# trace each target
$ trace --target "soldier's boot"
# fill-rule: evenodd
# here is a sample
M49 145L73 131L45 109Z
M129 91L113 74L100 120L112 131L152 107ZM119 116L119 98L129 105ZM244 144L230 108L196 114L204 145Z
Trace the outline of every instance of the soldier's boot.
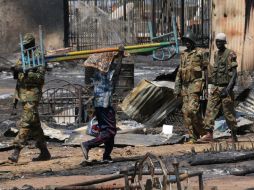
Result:
M11 156L8 157L8 161L9 160L16 163L18 162L19 157L21 150L21 148L20 147L16 147L13 152Z
M197 143L197 140L193 138L190 138L188 142L185 144L193 144Z
M46 143L45 142L43 143L38 143L37 142L36 147L40 149L40 153L38 157L32 159L32 161L46 161L51 159L51 155L49 151L48 150Z
M203 136L202 136L200 140L203 141L204 141L208 142L213 141L213 132L209 131Z
M197 133L194 131L189 131L189 135L190 137L187 143L188 144L193 144L197 143Z

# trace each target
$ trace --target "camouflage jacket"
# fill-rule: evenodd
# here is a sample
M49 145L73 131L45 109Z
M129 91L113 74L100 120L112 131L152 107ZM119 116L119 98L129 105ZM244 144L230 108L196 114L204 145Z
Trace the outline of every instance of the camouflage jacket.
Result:
M195 49L189 52L186 49L181 55L181 60L180 64L176 78L175 85L175 94L180 94L184 96L190 93L198 93L202 91L204 84L205 76L204 78L204 73L203 71L207 68L208 62L204 55L204 50L203 50L199 48L195 48Z
M218 50L214 55L214 63L211 75L212 84L220 86L227 86L232 76L232 69L237 67L237 60L236 62L237 57L235 52L229 49L225 49L225 51L221 54L219 54Z
M18 75L16 91L15 93L18 98L18 100L22 102L33 101L39 101L41 97L42 93L42 88L44 83L45 73L45 69L42 67L38 67L37 69L31 70L26 73L24 73L20 72ZM20 66L21 62L20 60L15 64L18 66Z

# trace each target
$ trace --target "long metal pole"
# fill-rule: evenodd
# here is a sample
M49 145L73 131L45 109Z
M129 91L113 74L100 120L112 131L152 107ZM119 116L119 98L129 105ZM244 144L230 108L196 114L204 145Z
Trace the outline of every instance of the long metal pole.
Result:
M98 53L109 52L117 51L120 50L116 47L117 48L104 48L92 50L87 50L71 52L64 54L60 55L46 56L45 58L46 62L55 62L69 60L79 59L83 59L87 58L90 54ZM134 53L132 54L139 53L143 53L150 52L157 49L158 48L164 47L172 45L172 43L168 42L162 42L158 43L151 43L138 45L126 46L123 48L130 53Z
M123 7L124 19L124 23L126 23L127 19L126 8L126 4L127 4L126 0L123 0ZM124 35L125 33L124 37L125 35L124 39L124 43L126 43L127 39L126 41L127 31L127 26L124 26Z
M173 165L176 178L177 188L179 190L181 190L180 173L179 175L179 163L176 158L175 158L172 164Z
M116 174L118 175L114 175L107 177L99 179L91 180L86 182L74 184L66 186L60 187L55 188L55 190L64 189L65 187L74 186L83 186L94 185L96 184L105 182L118 179L123 178L126 176L123 174Z
M39 25L39 32L40 42L41 56L41 61L43 66L45 66L44 51L43 36L44 38L42 30L42 26L40 25Z
M69 1L67 0L63 0L64 16L64 45L65 47L69 47L69 32L70 34L69 25Z
M152 30L153 36L156 36L156 31L157 33L156 28L156 4L155 0L152 0L152 16L151 14L152 18Z
M88 58L90 54L85 54L83 55L78 55L68 56L64 56L46 59L46 62L57 62L64 61L73 60L82 59L86 59ZM129 52L131 54L142 54L151 52L157 49L158 48L146 48L142 49L138 49L136 50L126 51Z
M80 38L79 34L80 30L79 32L80 28L79 16L79 12L78 8L75 8L76 22L76 27L77 33L75 34L77 34L76 38L77 50L80 50L80 39L78 38Z
M201 0L201 12L202 10L201 15L201 28L202 42L202 46L204 43L204 0Z
M167 46L171 45L170 42L161 42L157 43L151 43L136 45L126 46L125 45L124 50L130 50L146 48L158 47ZM105 48L93 50L88 50L72 52L67 53L67 55L80 55L84 54L99 53L105 52L118 51L118 47L114 48Z
M23 44L23 38L21 33L20 36L20 41L21 55L22 62L23 72L27 71L24 69L26 69L25 60L24 52L25 54Z
M199 177L199 190L204 190L204 187L202 174L200 174Z
M183 37L184 33L184 1L186 0L181 0L181 34Z

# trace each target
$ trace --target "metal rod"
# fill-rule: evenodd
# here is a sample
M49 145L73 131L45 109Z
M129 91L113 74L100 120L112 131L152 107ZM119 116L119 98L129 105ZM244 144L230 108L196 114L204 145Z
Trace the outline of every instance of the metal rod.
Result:
M176 51L177 55L179 52L179 48L177 34L176 20L175 13L172 13L172 20L171 20L173 27L173 31L174 37L176 40L175 39L176 47Z
M204 187L202 174L200 174L199 177L199 190L204 190Z
M155 47L168 46L172 44L169 42L160 42L158 43L149 43L136 45L126 46L125 45L124 50L131 50L135 49L150 48ZM91 50L87 50L75 52L70 52L65 55L80 55L85 54L98 53L114 51L118 51L119 50L117 46L116 48L106 48Z
M81 186L68 186L60 187L56 187L55 190L113 190L117 189L122 190L126 190L126 186L118 184L110 184L108 185L97 185ZM137 183L134 183L130 184L130 189L140 189L141 185L140 187L141 184Z
M184 0L181 0L181 34L183 37L184 33Z
M128 21L127 20L126 7L127 1L125 0L123 0L123 8L124 18L124 22ZM124 30L124 34L125 32L124 39L124 43L126 43L127 39L126 41L126 36L127 28L125 25Z
M202 177L202 172L195 172L190 174L188 173L184 173L179 175L179 180L182 181L189 178L198 176L199 178L200 174ZM168 182L171 183L176 183L177 181L177 179L175 178L169 178ZM202 182L203 184L203 181Z
M42 113L41 117L52 117L59 118L66 117L70 118L74 117L78 117L80 115L47 115L47 113L43 114Z
M32 61L33 67L36 67L35 62L34 50L31 50L32 57Z
M39 29L40 43L40 47L41 53L40 51L42 65L45 66L44 51L43 36L42 27L43 26L39 25Z
M77 50L80 50L80 39L78 38L80 38L79 34L80 28L79 13L79 11L77 7L75 10L76 17L76 21L77 25L76 23L77 30L76 28L77 32L77 36L76 39L77 37L76 42L77 46Z
M84 182L70 185L56 188L56 190L62 189L66 187L73 186L85 186L92 185L105 182L117 179L123 178L126 175L120 174L116 174L118 175L113 175L108 177L97 179Z
M60 187L56 187L55 190L115 190L113 189L125 190L125 186L124 185L114 184L110 184L108 185L97 185L81 186L70 186Z
M97 53L110 52L114 51L118 51L118 48L103 48L105 49L89 50L81 51L66 53L68 54L53 56L45 56L46 62L57 62L71 60L82 59L86 59L88 58L90 54ZM126 46L125 48L127 51L128 52L132 54L140 53L144 53L151 52L157 49L158 48L167 47L165 46L169 46L173 43L165 42L161 42L159 43L154 43L146 44L131 46Z
M176 158L175 158L172 164L173 165L176 178L177 188L179 190L181 190L181 185L179 173L179 163Z
M27 54L26 56L27 60L27 65L28 69L32 67L31 66L30 62L31 64L30 59L30 51L32 50L26 50Z
M153 36L156 36L156 2L155 1L157 0L152 0L152 12L151 10L152 14L151 16L152 18L152 28L153 32L152 30Z
M78 126L80 126L82 119L82 101L83 99L82 98L81 87L78 92L78 102L79 106L78 115Z
M201 13L201 28L202 42L202 46L204 43L204 0L201 0L201 8L202 12Z
M124 181L125 179L125 190L130 190L129 180L128 173L128 169L125 174Z
M189 172L188 175L188 177L193 177L204 174L201 172ZM160 171L156 170L155 169L154 175L164 175L163 171L159 170ZM151 175L151 172L149 171L145 171L141 174L146 175ZM182 181L183 177L186 173L182 172L179 172L179 175L181 176L183 176L179 178L181 179ZM167 174L168 175L173 175L176 173L172 171L168 171ZM128 172L128 175L131 176L132 176L134 172L132 171L133 172ZM126 174L126 171L120 171L121 174Z
M63 0L64 14L64 45L65 47L69 47L70 43L69 45L69 36L68 36L70 32L69 27L70 26L69 21L70 14L69 11L69 4L68 6L69 1L67 0Z

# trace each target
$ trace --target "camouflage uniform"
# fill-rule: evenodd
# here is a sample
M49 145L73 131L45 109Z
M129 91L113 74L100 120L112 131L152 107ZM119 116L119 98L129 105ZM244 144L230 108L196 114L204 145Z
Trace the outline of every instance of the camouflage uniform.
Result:
M181 55L181 61L178 72L176 77L175 86L175 94L177 95L181 94L183 98L183 103L182 110L184 117L184 126L188 129L191 139L195 141L201 135L205 133L202 126L202 120L201 116L199 112L200 106L200 96L202 95L202 91L204 86L204 74L203 69L207 67L207 61L205 61L204 54L203 50L199 49L200 48L196 48L189 52L186 49Z
M21 120L17 123L19 127L19 132L14 141L14 146L22 148L25 144L30 134L38 143L45 143L43 131L41 127L39 115L38 110L38 106L42 93L42 89L44 82L44 78L45 72L44 68L40 67L34 71L30 71L27 73L19 73L17 81L18 87L16 90L16 94L18 95L18 99L22 104L23 111L21 116ZM21 62L19 60L16 65L20 66Z
M27 71L23 73L23 70L21 66L21 62L20 60L15 64L17 65L10 67L13 72L13 76L17 81L15 92L15 99L21 102L23 110L20 121L16 124L20 127L19 132L15 139L13 143L15 148L11 156L8 157L9 160L13 162L18 162L20 153L27 141L30 136L36 141L36 147L39 148L40 152L39 156L31 160L36 161L43 161L50 160L51 156L48 150L44 137L43 130L42 130L38 111L38 107L40 99L42 95L42 88L44 83L45 69L44 67L38 67ZM24 53L26 57L30 56L31 60L37 53L40 54L39 50L35 46L35 39L32 33L26 33L21 44L26 51Z
M237 67L236 56L235 52L229 49L225 49L225 50L222 55L219 55L218 52L215 52L214 59L215 61L211 75L212 81L212 86L211 91L209 95L207 107L204 121L205 127L206 130L212 132L214 127L214 122L221 108L222 107L226 121L229 127L234 131L236 128L237 123L236 122L234 106L234 95L233 91L230 91L228 96L224 98L221 98L221 93L224 88L227 87L232 76L232 69Z

